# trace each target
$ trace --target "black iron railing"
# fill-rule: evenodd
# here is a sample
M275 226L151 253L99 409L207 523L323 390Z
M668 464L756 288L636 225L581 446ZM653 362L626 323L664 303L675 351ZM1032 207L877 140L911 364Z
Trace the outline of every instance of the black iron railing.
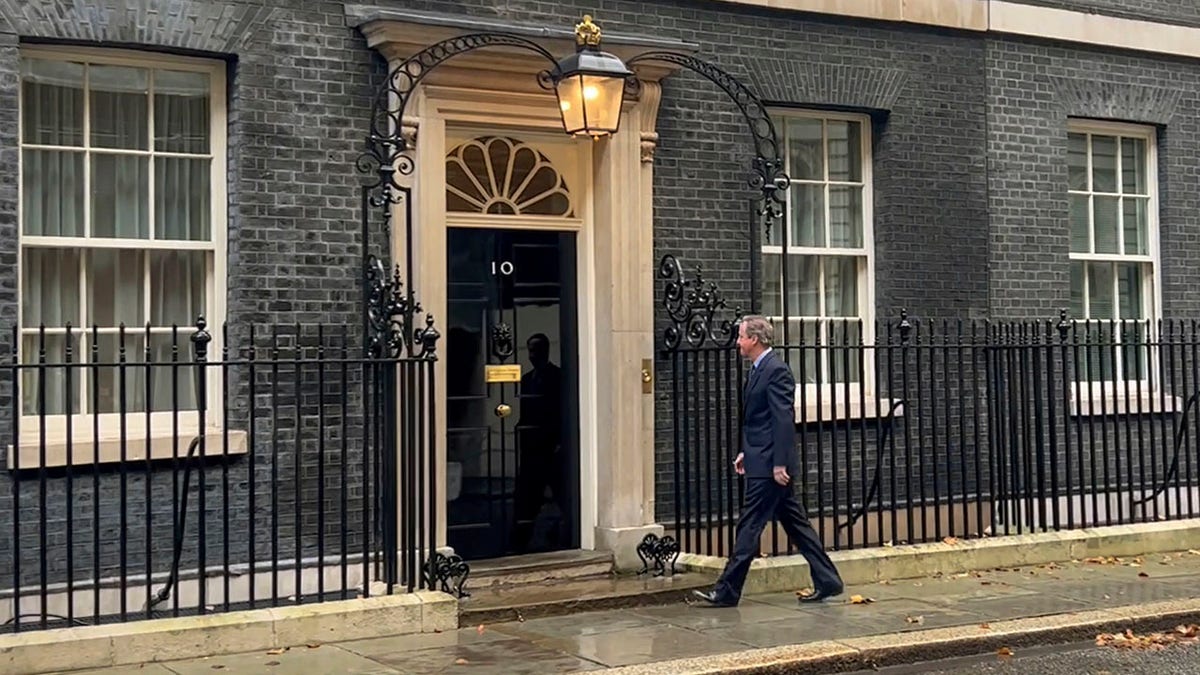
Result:
M814 525L830 548L846 549L1197 517L1200 501L1200 331L1196 321L1071 321L1065 314L1052 321L1010 322L918 321L904 315L867 327L856 321L793 321L791 343L774 347L788 359L797 382L795 415L801 473L795 480ZM670 341L665 356L671 459L662 515L684 551L715 555L729 554L743 487L730 465L739 446L741 394L747 366L729 341L706 321L697 323L708 337ZM763 550L777 555L790 550L784 534L774 526L764 535Z
M6 630L25 630L340 599L432 587L445 580L425 571L446 567L434 552L436 512L432 352L417 358L364 357L362 327L313 325L208 329L202 320L190 328L14 330L7 345L0 345L0 394L6 471L0 502L0 622Z

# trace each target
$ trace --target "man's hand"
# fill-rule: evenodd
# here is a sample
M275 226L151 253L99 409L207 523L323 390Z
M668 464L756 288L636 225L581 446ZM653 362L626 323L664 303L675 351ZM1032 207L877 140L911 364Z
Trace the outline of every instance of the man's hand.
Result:
M744 453L739 453L736 457L733 463L734 468L736 473L742 476L745 472L744 465Z
M774 479L776 483L782 486L788 485L790 481L790 477L787 472L786 467L782 466L776 466L773 471L774 475Z

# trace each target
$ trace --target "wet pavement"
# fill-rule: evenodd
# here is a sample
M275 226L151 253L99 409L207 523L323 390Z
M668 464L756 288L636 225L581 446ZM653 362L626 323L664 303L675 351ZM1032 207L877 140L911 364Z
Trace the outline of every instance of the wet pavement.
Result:
M681 602L664 606L620 609L475 626L446 633L385 638L290 649L282 653L255 653L91 671L95 674L136 673L158 675L224 672L313 675L317 673L396 674L468 673L472 675L579 672L752 649L991 622L1090 609L1102 609L1165 600L1200 598L1195 579L1200 570L1200 551L1113 560L1103 559L882 583L849 588L843 596L817 606L799 604L793 592L746 597L739 607L718 609Z

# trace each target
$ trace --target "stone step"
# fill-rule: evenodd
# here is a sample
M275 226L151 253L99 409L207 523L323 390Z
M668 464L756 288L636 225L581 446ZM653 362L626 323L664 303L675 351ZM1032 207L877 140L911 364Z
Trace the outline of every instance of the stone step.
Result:
M498 586L512 586L544 583L558 580L599 577L611 574L613 566L613 553L604 551L569 550L472 561L469 563L471 572L467 585L468 590L483 589Z
M710 587L715 579L705 574L680 572L669 576L655 577L650 575L607 575L603 577L567 579L539 584L480 586L467 586L471 596L459 600L459 626L465 627L579 613L599 610L662 605L683 601L693 589Z

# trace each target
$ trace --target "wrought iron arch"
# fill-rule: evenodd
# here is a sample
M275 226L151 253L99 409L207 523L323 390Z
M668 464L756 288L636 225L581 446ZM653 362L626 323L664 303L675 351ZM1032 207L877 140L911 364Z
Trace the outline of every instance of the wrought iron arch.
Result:
M642 62L657 61L679 65L709 80L725 93L737 107L745 120L755 149L747 182L752 189L762 192L761 200L753 216L758 220L764 238L769 237L774 225L783 219L790 179L785 170L774 123L761 99L736 77L712 63L691 55L666 51L652 51L640 54L626 61L630 67ZM659 263L659 277L665 281L663 302L670 322L663 335L663 346L668 352L687 347L699 347L709 340L718 345L731 346L737 335L736 318L732 321L717 314L716 310L729 308L723 299L714 304L713 299L722 297L716 283L704 280L701 267L697 266L691 278L687 278L675 256L668 254ZM759 269L756 237L750 231L747 236L751 286L750 313L759 312ZM787 227L780 227L785 251L788 244ZM782 265L783 283L787 283L787 265ZM785 321L783 338L787 339L788 325Z
M436 358L436 343L439 337L430 314L425 313L424 326L417 327L415 317L424 311L417 301L411 283L405 289L398 264L389 269L386 253L381 257L370 250L371 213L376 210L382 214L385 234L391 236L390 217L395 208L404 210L406 241L412 242L411 189L400 184L398 176L413 174L415 167L403 129L404 112L416 88L431 71L453 57L485 47L514 47L534 52L548 61L551 67L538 73L538 82L548 89L559 64L547 50L528 39L504 33L476 33L446 39L423 49L392 69L375 93L366 148L356 161L358 172L374 177L362 186L361 203L363 262L365 350L369 356L397 358L405 354L415 357ZM413 264L411 246L406 246L405 271L411 271Z

